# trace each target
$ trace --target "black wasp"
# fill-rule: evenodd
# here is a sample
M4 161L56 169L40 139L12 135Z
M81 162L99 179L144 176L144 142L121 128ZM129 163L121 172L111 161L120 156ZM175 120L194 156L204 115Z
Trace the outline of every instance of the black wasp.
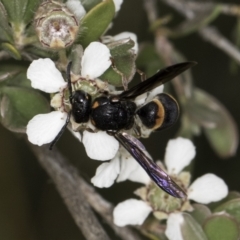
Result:
M72 107L65 124L57 136L51 144L50 150L60 137L70 121L71 114L75 122L80 123L85 123L90 120L95 127L100 130L105 131L116 138L120 143L137 161L144 169L154 182L162 189L169 194L180 199L186 197L186 193L154 162L146 155L141 143L137 139L123 131L136 127L135 121L137 116L138 116L144 126L149 129L158 130L166 129L176 122L179 113L178 104L172 97L167 94L163 93L156 95L152 100L143 106L137 107L136 103L134 102L135 98L144 93L148 92L161 85L169 81L175 77L196 64L196 62L185 62L173 65L161 70L151 77L131 88L116 95L106 93L96 98L92 101L91 95L81 90L72 91L71 78L70 74L71 66L71 61L67 68L67 76L69 92L69 99Z

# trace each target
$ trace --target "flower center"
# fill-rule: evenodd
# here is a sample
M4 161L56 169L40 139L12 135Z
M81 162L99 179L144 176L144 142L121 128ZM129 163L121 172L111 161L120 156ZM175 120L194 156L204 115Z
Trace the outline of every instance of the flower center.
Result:
M153 211L160 211L168 214L177 210L180 210L182 205L184 201L183 199L173 197L168 194L162 190L154 184L151 184L149 187L148 193L147 195L147 199L152 207L153 209Z

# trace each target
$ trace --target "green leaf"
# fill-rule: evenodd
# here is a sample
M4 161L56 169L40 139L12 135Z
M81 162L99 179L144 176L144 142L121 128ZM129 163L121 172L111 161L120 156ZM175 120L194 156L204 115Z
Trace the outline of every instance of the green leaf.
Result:
M14 23L14 25L19 26L23 23L26 25L33 20L34 13L35 13L37 8L41 2L41 0L4 0L0 1L2 2L8 14L9 20L9 22Z
M205 220L207 218L211 215L211 211L210 210L207 206L200 204L193 204L194 209L190 214L201 226L202 224Z
M139 53L136 61L137 67L145 72L146 76L150 76L154 75L157 71L165 66L164 62L160 59L157 53L156 53L154 45L150 44L145 44L142 49Z
M122 39L124 40L120 40L111 42L108 44L107 45L110 50L112 56L122 56L127 54L130 49L134 47L134 43L135 44L133 40L129 39Z
M215 98L204 91L197 88L195 88L193 93L194 95L192 100L187 102L186 109L191 120L196 123L202 126L208 140L213 148L220 157L228 157L234 155L236 151L238 144L238 133L237 126L230 114L224 106Z
M49 112L50 108L49 102L40 94L36 91L31 89L16 87L2 87L0 94L1 98L0 99L1 121L4 126L8 129L15 132L25 132L26 124L27 126L28 121L36 115L40 113L45 113Z
M239 234L238 225L236 221L230 217L226 215L222 214L224 215L218 215L212 216L206 220L206 221L203 226L204 231L206 234L209 240L235 240L239 239Z
M234 43L236 48L240 49L240 17L239 17L235 20L237 21L235 27L234 25L233 34L233 43ZM235 75L237 74L240 69L238 61L232 58L230 58L230 72Z
M214 209L215 209L221 205L231 200L238 198L240 198L240 193L236 191L233 191L229 192L227 196L221 200L217 202L213 202L209 204L208 205L209 208L213 210Z
M30 87L30 82L26 77L26 71L27 67L26 63L17 61L17 63L11 60L12 61L3 61L5 62L0 65L0 88L6 85L11 86L17 86Z
M130 82L130 81L135 73L135 56L133 56L130 52L129 54L122 56L113 57L113 59L116 69L114 69L110 67L100 78L103 80L108 82L113 85L117 87L119 87L123 85L123 77L127 83Z
M45 50L47 49L43 47L39 44L41 43L36 43L32 46L28 46L26 49L29 54L32 54L30 55L35 57L33 58L51 58L53 60L57 59L58 54L57 52L47 51Z
M93 41L97 41L102 35L104 33L111 22L115 14L115 8L114 4L112 0L106 0L97 5L88 12L80 22L81 26L80 27L81 31L79 37L79 39L75 42L79 43L85 48Z
M98 4L102 2L102 0L86 0L88 1L84 0L80 0L82 4L83 5L85 10L88 11L94 7Z
M114 86L118 87L122 87L123 83L122 80L122 76L115 71L110 67L100 78L104 81L106 81L110 83Z
M239 223L240 225L240 198L236 198L238 199L229 200L231 201L226 202L223 204L214 209L214 212L222 212L222 211L226 212L230 215L234 217Z
M76 44L74 45L73 46L71 52L70 59L72 62L71 71L76 75L81 75L81 63L82 57L84 52L82 46L80 44Z
M4 50L8 52L13 58L17 60L21 60L21 55L19 51L17 51L19 50L15 48L12 44L8 43L2 43L1 46Z
M114 67L115 68L111 67L101 76L100 77L101 79L108 82L113 85L117 87L123 86L123 82L124 80L124 84L129 83L132 79L135 73L136 68L135 64L136 54L130 49L134 46L134 42L130 39L122 41L123 40L113 42L109 44L108 45L113 61Z
M217 5L215 7L208 9L207 9L204 11L199 11L195 17L189 20L187 20L181 24L176 28L170 32L169 36L174 37L181 37L189 34L198 30L203 27L208 25L220 15L221 11L221 7Z
M7 81L7 86L13 86L20 87L31 88L31 83L26 77L26 71L22 72L20 72L9 79Z
M188 214L186 213L182 213L183 219L184 217L184 221L181 225L181 229L182 235L184 240L208 240L200 225Z
M12 31L8 23L7 14L7 13L2 3L0 1L0 32L1 32L0 36L0 40L3 42L11 42L12 44L13 40L12 35Z

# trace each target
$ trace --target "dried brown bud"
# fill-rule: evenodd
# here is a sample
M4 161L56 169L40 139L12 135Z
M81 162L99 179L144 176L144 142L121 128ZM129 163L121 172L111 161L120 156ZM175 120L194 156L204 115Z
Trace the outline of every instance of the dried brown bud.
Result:
M35 25L38 37L40 41L45 47L57 49L60 48L64 48L70 46L74 41L78 32L79 24L77 19L73 13L67 8L65 4L54 1L44 1L40 6L36 13L35 18Z

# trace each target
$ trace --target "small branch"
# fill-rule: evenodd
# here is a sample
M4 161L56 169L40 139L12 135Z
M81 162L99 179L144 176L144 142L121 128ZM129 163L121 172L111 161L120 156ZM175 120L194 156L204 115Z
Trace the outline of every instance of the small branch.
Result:
M240 16L240 5L232 4L219 4L221 5L221 9L222 13L235 16Z
M184 4L188 6L188 8L194 11L207 11L216 7L220 7L222 13L227 15L236 16L240 16L240 5L234 4L224 4L220 3L206 2L192 2L190 1L182 3L184 7Z
M220 34L216 28L212 27L206 27L200 30L199 29L199 33L202 37L204 39L209 42L210 42L215 46L222 50L226 53L231 57L234 58L240 65L240 51L230 42L225 37Z
M156 6L156 0L151 0L149 1L145 0L144 2L144 6L146 11L149 23L151 24L157 20L158 19L158 15L156 11L156 9L154 9L154 6Z
M109 238L99 223L96 217L92 211L84 196L82 192L76 190L78 187L75 179L72 174L72 169L63 157L57 150L51 151L45 146L43 147L39 147L29 144L39 161L42 166L48 173L51 177L70 212L76 223L81 230L83 234L87 240L108 240Z
M77 170L72 166L68 162L57 150L51 151L46 147L38 147L30 144L31 147L36 156L43 167L48 173L53 180L63 199L76 223L83 233L87 240L108 240L109 238L104 231L89 206L89 205L104 219L115 232L119 236L123 239L134 240L141 240L130 228L125 227L121 228L114 225L112 214L113 206L99 195L92 186L91 186L79 175Z
M101 197L95 190L95 189L84 181L82 181L79 177L79 187L81 190L85 195L89 203L96 212L102 216L109 225L115 232L118 235L123 239L132 240L141 240L141 238L129 228L125 227L120 227L116 226L113 222L113 218L112 214L113 210L113 205Z
M195 17L195 14L193 10L187 7L187 5L186 1L180 0L160 0L170 6L186 17L186 18L191 19Z
M215 28L211 27L204 27L198 31L200 35L205 40L211 43L215 46L222 50L224 52L231 57L240 64L240 51L227 39L218 32ZM187 18L192 19L196 16L196 12L195 12L188 6L188 2L181 0L160 0L163 2L172 7Z

